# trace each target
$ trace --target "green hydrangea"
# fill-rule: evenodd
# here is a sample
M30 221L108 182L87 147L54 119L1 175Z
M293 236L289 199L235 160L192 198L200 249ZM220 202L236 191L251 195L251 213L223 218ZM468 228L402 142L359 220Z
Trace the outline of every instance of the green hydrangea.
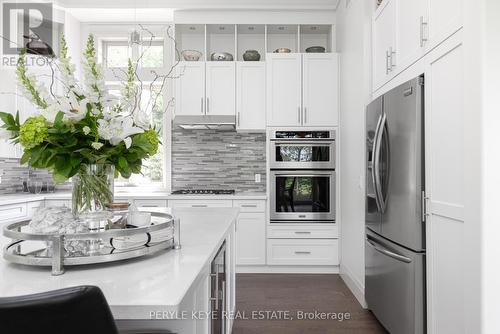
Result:
M155 130L151 129L144 132L144 135L147 140L151 145L152 147L149 153L152 156L156 154L158 150L159 141L157 132Z
M31 117L27 119L25 123L21 125L20 130L19 136L19 140L22 146L27 149L30 149L40 144L47 138L48 134L48 130L45 118L41 116L36 117Z

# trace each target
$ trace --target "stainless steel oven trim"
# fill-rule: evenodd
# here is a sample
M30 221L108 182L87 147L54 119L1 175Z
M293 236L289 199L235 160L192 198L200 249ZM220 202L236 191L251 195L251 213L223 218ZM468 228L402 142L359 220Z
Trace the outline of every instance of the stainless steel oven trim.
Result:
M334 222L336 218L336 174L334 170L271 170L270 175L270 183L271 187L270 196L270 219L272 222L285 221L312 221L317 222L319 221ZM276 176L326 176L330 178L330 212L320 213L304 213L302 212L298 213L284 212L276 213Z
M308 140L301 140L277 140L271 143L270 156L270 168L273 169L289 169L287 168L298 169L304 168L311 169L336 169L336 148L335 141L330 140L326 141ZM276 147L281 145L300 146L325 146L329 148L330 161L322 162L288 162L276 161Z

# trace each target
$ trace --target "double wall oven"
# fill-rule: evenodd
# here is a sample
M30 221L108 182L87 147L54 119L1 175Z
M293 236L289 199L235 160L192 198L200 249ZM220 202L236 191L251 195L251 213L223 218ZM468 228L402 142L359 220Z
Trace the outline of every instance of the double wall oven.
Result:
M335 223L336 191L336 178L335 174L336 158L335 131L274 131L270 140L270 186L271 194L270 213L271 223Z

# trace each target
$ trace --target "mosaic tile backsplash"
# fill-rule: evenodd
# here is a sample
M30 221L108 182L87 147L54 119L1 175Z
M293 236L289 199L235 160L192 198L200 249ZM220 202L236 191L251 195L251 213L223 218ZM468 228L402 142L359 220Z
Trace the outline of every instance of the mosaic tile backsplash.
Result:
M19 166L19 159L11 158L0 158L0 173L3 181L0 184L0 194L10 194L24 191L23 190L23 181L28 179L35 181L48 182L52 183L52 176L49 172L45 170L31 169L25 166ZM70 183L66 183L66 184L56 186L58 190L66 190L70 189L71 185Z
M234 189L238 192L265 192L266 168L266 137L264 133L238 133L234 131L199 130L186 130L174 127L172 134L172 189L197 188L206 189L210 188L223 189ZM255 173L261 173L261 183L255 183Z

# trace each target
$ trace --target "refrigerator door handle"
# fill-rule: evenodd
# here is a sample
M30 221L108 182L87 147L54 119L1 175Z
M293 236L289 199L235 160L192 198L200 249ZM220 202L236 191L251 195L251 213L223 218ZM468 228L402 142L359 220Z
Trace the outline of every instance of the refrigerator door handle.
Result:
M378 167L376 162L377 160L377 155L378 139L382 121L382 115L380 115L376 125L373 143L373 147L372 164L371 173L372 181L374 189L375 201L379 212L382 212L382 206L379 197L378 193L379 193L377 182L376 173L375 171L377 167Z
M412 262L412 259L396 253L385 248L379 244L376 244L374 240L367 238L367 242L378 252L384 255L388 256L401 262L410 263Z
M380 177L380 157L382 141L383 136L386 130L387 115L383 113L379 129L376 137L375 146L375 150L373 159L374 183L376 198L378 198L379 206L381 213L385 213L386 205L386 199L383 194L381 182Z

